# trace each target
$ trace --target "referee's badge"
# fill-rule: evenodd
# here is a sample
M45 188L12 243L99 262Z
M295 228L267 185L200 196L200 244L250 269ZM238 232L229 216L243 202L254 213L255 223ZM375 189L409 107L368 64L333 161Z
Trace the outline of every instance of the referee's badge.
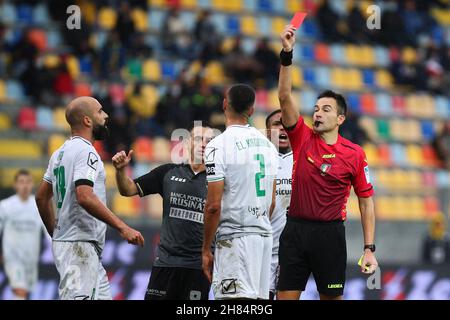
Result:
M322 164L320 170L321 168L322 173L326 173L330 170L331 166L331 164L324 163Z

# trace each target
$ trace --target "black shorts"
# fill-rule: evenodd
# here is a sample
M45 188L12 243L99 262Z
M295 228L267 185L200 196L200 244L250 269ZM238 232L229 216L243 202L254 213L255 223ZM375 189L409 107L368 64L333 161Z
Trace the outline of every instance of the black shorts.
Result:
M312 272L317 286L318 293L333 297L343 295L345 280L347 257L345 234L345 227L342 221L331 221L327 222L303 220L298 218L289 217L280 238L279 258L280 270L279 278L277 289L281 291L294 290L304 291L309 277Z
M204 275L202 270L176 267L153 267L149 282L145 296L145 300L208 300L208 298L210 287L210 283Z

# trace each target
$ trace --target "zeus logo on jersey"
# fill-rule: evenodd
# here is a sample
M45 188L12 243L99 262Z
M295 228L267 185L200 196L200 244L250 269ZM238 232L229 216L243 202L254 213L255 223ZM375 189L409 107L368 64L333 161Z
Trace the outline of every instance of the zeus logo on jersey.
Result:
M176 176L172 176L170 180L172 181L183 182L183 183L186 182L186 179L177 177Z

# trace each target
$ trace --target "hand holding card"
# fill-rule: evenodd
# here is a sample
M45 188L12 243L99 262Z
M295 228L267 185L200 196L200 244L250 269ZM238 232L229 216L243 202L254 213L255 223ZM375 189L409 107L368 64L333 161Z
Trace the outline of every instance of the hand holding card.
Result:
M297 12L292 19L290 23L295 29L298 29L300 27L304 20L307 14L308 13L301 12ZM287 38L289 39L290 37L288 34Z

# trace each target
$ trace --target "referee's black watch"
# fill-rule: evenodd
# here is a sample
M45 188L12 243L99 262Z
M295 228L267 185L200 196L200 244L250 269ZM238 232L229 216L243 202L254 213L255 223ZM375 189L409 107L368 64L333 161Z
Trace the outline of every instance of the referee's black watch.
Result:
M372 252L375 252L376 248L375 244L369 244L364 246L364 250L368 249Z

